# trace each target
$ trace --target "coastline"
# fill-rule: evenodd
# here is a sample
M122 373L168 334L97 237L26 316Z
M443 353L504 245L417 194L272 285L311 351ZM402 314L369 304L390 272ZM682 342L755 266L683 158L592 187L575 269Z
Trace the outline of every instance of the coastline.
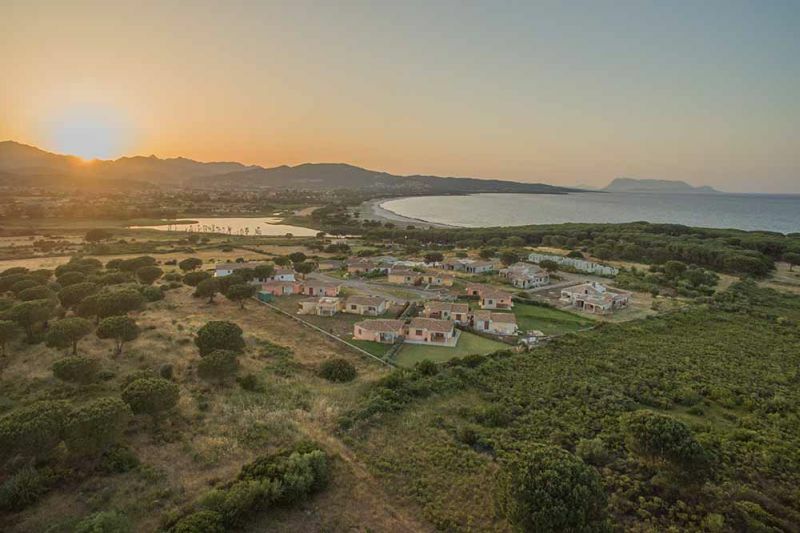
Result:
M454 228L462 228L462 226L457 226L440 223L431 222L419 219L404 216L383 207L381 204L388 201L401 199L405 197L390 197L388 198L381 198L365 201L357 207L357 211L362 219L373 220L384 223L389 222L396 224L412 225L419 227Z

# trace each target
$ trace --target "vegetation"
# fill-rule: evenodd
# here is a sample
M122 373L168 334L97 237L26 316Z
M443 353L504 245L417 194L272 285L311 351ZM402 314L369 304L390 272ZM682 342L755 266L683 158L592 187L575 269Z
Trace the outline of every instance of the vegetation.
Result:
M55 361L52 368L54 376L64 381L84 385L94 382L96 380L99 369L99 362L93 358L74 355Z
M113 339L115 342L115 355L121 355L124 343L132 341L139 336L139 329L134 319L127 316L112 316L104 319L99 323L96 332L98 338L105 339Z
M321 365L318 372L321 377L333 382L348 382L354 380L356 377L357 373L354 365L345 359L339 358L335 358L324 361Z
M48 346L59 348L70 348L73 355L77 355L77 347L78 341L87 335L92 331L93 327L92 323L84 318L76 317L68 317L57 321L51 325L47 334L46 341Z
M198 363L197 370L200 377L207 380L221 382L235 374L238 368L237 353L230 350L217 349L203 356Z
M122 393L122 398L130 407L134 414L147 414L156 416L174 407L179 397L179 387L174 383L162 378L137 378L127 386Z
M242 337L242 329L237 325L231 322L225 321L209 321L198 331L195 339L195 343L202 357L216 350L227 350L235 352L240 352L244 349L245 343Z

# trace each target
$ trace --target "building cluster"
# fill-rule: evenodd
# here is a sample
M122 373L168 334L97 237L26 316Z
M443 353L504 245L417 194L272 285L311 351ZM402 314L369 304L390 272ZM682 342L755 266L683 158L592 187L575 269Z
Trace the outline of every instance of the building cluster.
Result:
M548 272L537 265L519 262L500 270L500 276L502 277L515 287L521 289L529 289L544 286L550 283L550 276Z
M607 314L626 307L630 304L631 292L610 288L596 282L586 282L581 284L562 289L560 300L565 303L569 304L573 307L590 313L601 314Z
M579 258L573 258L559 255L536 253L535 252L528 255L528 260L537 264L543 261L551 261L561 265L570 267L580 272L606 276L615 276L620 272L617 268Z

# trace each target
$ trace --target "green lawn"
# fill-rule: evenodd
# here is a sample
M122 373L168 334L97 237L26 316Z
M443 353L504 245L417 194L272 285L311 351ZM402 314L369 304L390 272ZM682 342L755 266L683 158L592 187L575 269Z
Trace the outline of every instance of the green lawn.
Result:
M400 350L395 359L397 365L403 367L413 367L416 363L426 359L436 362L443 362L455 358L473 354L484 354L508 348L508 345L470 333L462 331L457 346L449 347L409 344L405 344Z
M571 332L591 326L593 324L593 320L568 312L552 308L526 304L515 303L513 311L516 316L520 331L525 332L529 330L539 330L548 335L557 335Z
M370 341L352 339L348 339L348 342L359 347L368 352L378 357L382 358L391 347L391 344L386 344Z

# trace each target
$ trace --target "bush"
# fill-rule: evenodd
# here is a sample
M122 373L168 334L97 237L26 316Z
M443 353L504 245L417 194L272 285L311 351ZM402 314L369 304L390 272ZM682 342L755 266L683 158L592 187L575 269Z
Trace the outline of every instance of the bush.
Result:
M134 414L148 414L154 416L175 406L179 396L179 388L175 383L161 378L141 378L133 381L125 388L122 394L122 398L130 407Z
M199 376L203 379L213 381L222 381L235 374L238 368L237 353L229 350L216 350L202 357L197 368Z
M224 525L223 517L220 513L208 510L201 510L188 515L178 521L172 530L175 533L224 533L228 530Z
M211 278L212 277L210 273L203 271L192 271L194 272L189 272L183 276L182 280L184 284L193 287L197 287L201 282Z
M168 363L163 363L159 368L159 376L164 379L172 380L174 376L174 368L172 364Z
M426 359L419 362L415 365L415 370L420 374L424 376L433 376L437 374L439 370L438 365L429 359Z
M248 374L244 376L237 378L237 382L242 389L253 392L262 392L264 388L257 376L253 374Z
M515 531L597 531L606 529L606 494L595 471L567 451L551 446L538 446L507 458L497 478L496 497L498 508Z
M590 439L583 439L579 440L576 446L576 453L584 462L597 466L601 466L606 464L609 459L609 454L604 442L600 437Z
M216 350L228 350L236 352L240 352L244 349L245 343L242 337L242 331L240 327L232 322L224 321L210 321L200 328L195 338L195 342L202 356L206 355Z
M142 283L146 285L150 285L158 279L163 275L163 271L160 267L154 266L144 266L136 269L135 274L138 280Z
M113 446L102 454L99 467L101 471L109 473L122 473L130 471L136 468L140 465L140 461L130 449L124 446Z
M34 286L21 291L16 297L21 301L26 301L50 299L56 295L48 287L42 286Z
M58 360L52 364L52 369L54 376L63 381L84 385L94 382L96 380L99 370L99 365L98 361L90 357L78 356L71 356Z
M30 406L22 408L0 419L0 457L10 458L18 454L30 457L47 457L50 453L62 440L62 434L69 410L67 403L62 401L41 401Z
M82 272L76 271L66 272L57 278L58 283L63 287L65 287L84 282L86 281L86 274Z
M64 436L68 449L74 453L85 455L100 454L119 442L130 417L132 413L129 407L121 400L117 398L102 398L93 401L74 410L68 417L65 425Z
M141 294L147 302L153 302L158 301L164 299L164 295L163 291L160 287L152 286L143 286L140 290Z
M7 478L0 487L0 510L11 511L19 511L36 502L49 488L55 480L54 474L48 469L38 470L31 466L26 466Z
M103 511L94 513L83 519L75 526L74 533L127 533L133 530L130 522L124 514L116 511Z
M318 372L321 377L333 382L348 382L354 380L357 375L354 365L347 360L340 358L326 360L326 361L321 364Z

